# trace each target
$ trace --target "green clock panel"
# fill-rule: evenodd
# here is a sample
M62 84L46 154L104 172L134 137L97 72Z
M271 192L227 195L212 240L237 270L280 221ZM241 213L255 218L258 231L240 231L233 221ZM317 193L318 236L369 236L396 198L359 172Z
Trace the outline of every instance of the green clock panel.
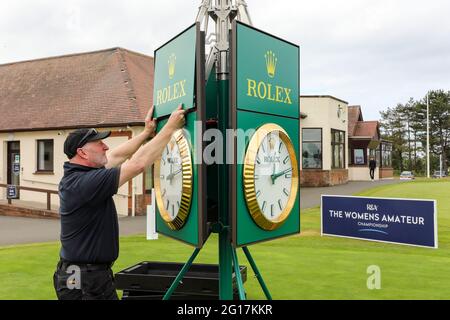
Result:
M299 119L299 68L300 50L298 46L236 21L233 30L233 63L237 89L236 94L236 108L238 109L289 117Z
M203 244L207 237L206 230L206 217L203 216L204 195L198 190L204 187L202 183L202 176L201 172L203 169L201 162L198 158L195 140L200 137L195 136L194 126L198 115L196 112L191 112L186 114L186 124L184 128L186 137L190 146L193 168L193 181L192 198L188 216L186 222L180 230L172 230L163 219L159 211L158 206L156 206L156 226L157 232L188 244L199 248L203 246ZM166 124L167 119L158 122L158 131Z
M196 53L200 41L198 24L195 24L189 28L160 48L155 51L154 89L153 94L153 105L155 105L155 117L160 118L169 114L180 104L184 104L186 110L194 107L196 66Z
M235 172L236 190L235 209L232 215L233 237L233 246L240 247L259 242L266 241L285 236L300 233L300 192L298 192L293 208L286 220L278 229L270 231L265 230L258 226L253 219L246 204L243 185L243 177L244 159L251 135L244 139L237 139L236 147L237 151L237 168ZM295 119L271 115L257 114L252 112L237 110L237 127L245 131L257 129L265 124L272 123L280 126L285 130L293 144L298 162L299 158L299 121Z

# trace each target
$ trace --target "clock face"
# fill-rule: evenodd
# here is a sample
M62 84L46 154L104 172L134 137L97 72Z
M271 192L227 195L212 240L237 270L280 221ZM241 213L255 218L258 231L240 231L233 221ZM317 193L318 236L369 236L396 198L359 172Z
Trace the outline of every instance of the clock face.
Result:
M161 195L164 209L169 213L168 221L170 222L175 219L181 206L182 184L182 162L180 150L176 142L174 137L172 137L169 143L165 148L162 154L160 162L160 181Z
M266 219L272 221L276 221L280 216L286 207L290 196L293 177L292 173L293 171L292 163L286 143L280 139L278 131L271 131L262 141L258 149L255 165L255 171L254 178L256 197L260 210Z
M155 187L157 204L161 216L168 226L173 230L180 230L188 218L189 211L192 195L192 167L191 154L188 143L181 130L175 132L171 139L163 151L159 160L155 162Z
M293 208L297 196L298 186L298 164L294 147L288 135L280 126L273 124L266 124L257 130L250 142L247 150L244 165L244 190L247 206L253 219L257 225L266 230L274 230L278 228L285 222Z

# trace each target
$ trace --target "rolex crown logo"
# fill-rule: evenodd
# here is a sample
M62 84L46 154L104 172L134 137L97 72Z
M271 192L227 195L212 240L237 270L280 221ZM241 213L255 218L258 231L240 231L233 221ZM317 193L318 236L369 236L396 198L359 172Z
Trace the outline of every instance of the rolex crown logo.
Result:
M168 61L168 65L169 77L170 79L174 79L173 78L175 74L176 58L175 54L171 54Z
M265 55L266 64L267 72L269 77L272 78L275 76L277 61L276 55L271 51L267 51L267 52Z

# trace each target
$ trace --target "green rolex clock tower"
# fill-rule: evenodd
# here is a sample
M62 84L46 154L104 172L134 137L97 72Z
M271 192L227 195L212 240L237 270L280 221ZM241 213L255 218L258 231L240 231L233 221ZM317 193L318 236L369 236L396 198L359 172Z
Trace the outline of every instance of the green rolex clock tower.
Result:
M233 300L233 272L240 299L244 300L246 296L240 273L237 249L242 248L267 298L272 298L247 246L295 234L300 232L299 147L299 71L300 47L253 27L245 0L202 0L196 23L155 51L155 77L153 99L159 129L164 125L172 111L180 104L185 108L187 121L185 128L176 132L155 165L154 176L157 207L156 225L159 232L196 248L163 298L168 300L188 270L211 233L219 233L219 296L221 300ZM218 164L206 165L203 156L206 146L202 135L209 128L219 130L224 142L216 152L223 155ZM208 22L212 18L216 28L208 33ZM209 54L205 55L206 43L209 47Z

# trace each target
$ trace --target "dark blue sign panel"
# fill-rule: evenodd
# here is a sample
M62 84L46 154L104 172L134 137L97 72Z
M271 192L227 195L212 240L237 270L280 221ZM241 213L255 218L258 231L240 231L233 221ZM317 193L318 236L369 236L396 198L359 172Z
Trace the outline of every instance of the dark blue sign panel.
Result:
M432 200L422 200L379 198L347 197L343 196L328 196L322 195L322 235L328 235L355 238L366 240L378 241L437 248L438 247L436 201Z
M7 199L17 199L18 197L17 187L14 185L8 185L7 188Z

